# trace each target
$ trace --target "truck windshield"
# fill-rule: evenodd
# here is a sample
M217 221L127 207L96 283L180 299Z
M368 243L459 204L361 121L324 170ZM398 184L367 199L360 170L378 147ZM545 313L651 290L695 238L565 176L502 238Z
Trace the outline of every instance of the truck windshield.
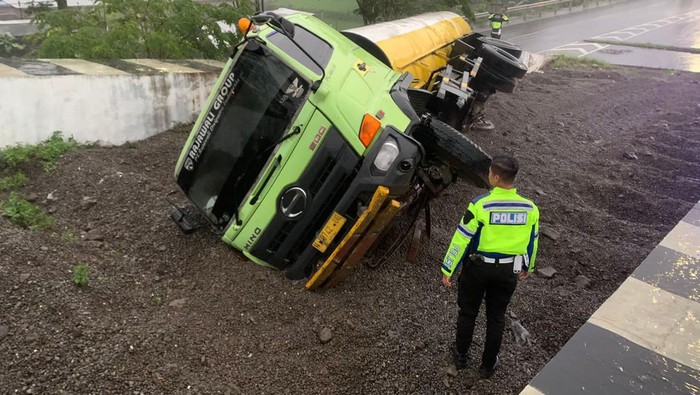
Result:
M282 137L302 104L308 88L308 83L265 48L251 39L246 46L231 70L227 74L196 136L185 160L183 168L178 178L178 183L194 204L209 217L214 224L223 227L235 216L238 208L260 173L274 150L268 148Z

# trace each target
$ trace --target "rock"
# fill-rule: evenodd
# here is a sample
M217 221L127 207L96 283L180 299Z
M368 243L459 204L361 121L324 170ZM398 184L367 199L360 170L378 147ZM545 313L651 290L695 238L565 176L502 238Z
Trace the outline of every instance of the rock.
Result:
M603 275L602 279L606 281L610 280L610 276L606 275Z
M163 245L162 245L157 248L157 250L160 252L165 252L167 249L167 247Z
M45 252L49 250L49 247L45 246L41 246L40 249L40 250Z
M93 229L85 233L84 240L89 241L103 241L104 239L103 235L97 230Z
M171 302L169 304L170 307L179 307L177 308L184 307L184 306L186 302L187 298L183 298L174 300Z
M574 281L578 287L582 288L586 288L590 286L591 282L592 281L585 276L583 275L578 275L575 279Z
M544 268L538 269L537 272L541 275L546 278L552 278L557 272L554 268L550 267L546 267Z
M449 389L450 387L450 383L448 378L447 377L443 377L443 384L445 387L445 388Z
M625 158L627 159L634 160L638 160L638 156L634 153L630 152L626 152L624 155Z
M531 337L529 333L522 325L519 321L513 320L511 322L511 328L513 332L514 336L515 342L518 346L531 346Z
M560 234L556 229L550 228L549 227L541 230L542 235L552 240L556 241L560 239Z
M456 377L458 374L456 367L453 365L451 365L446 368L446 374L451 377Z
M9 328L6 326L0 326L0 340L1 342L4 338L8 336L9 332Z
M395 339L399 337L399 333L397 331L389 330L387 333L387 334L391 339Z
M332 330L328 327L324 327L319 331L318 336L319 340L322 344L326 344L332 340L333 338Z
M96 205L97 204L97 200L95 198L87 196L84 196L81 201L80 204L83 210L87 210Z
M563 128L564 127L566 126L564 122L560 121L556 123L558 124L558 126Z
M20 273L19 280L20 282L24 282L28 280L30 276L30 274L28 273L22 273L21 275Z
M536 192L538 195L545 196L547 195L544 191L540 189L536 189Z
M33 203L37 202L39 198L37 194L33 192L26 197L26 200L32 203Z
M510 312L508 313L510 318L515 319L517 319L517 315L512 311L508 311Z
M58 210L54 207L49 207L47 211L49 214L53 214Z

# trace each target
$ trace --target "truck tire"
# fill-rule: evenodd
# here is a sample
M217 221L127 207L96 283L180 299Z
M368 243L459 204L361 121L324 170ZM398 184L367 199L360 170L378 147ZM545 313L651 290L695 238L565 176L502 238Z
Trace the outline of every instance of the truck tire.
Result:
M487 44L501 49L511 54L516 58L520 58L522 53L522 49L518 46L514 44L507 41L502 40L484 36L478 38L478 41L483 44Z
M513 77L507 77L493 73L486 69L480 70L471 85L473 89L484 92L488 91L492 88L497 91L505 93L511 93L515 90L516 82Z
M489 71L493 74L501 75L505 77L522 78L527 72L527 67L518 59L509 53L497 47L485 43L478 51L478 55L483 59L481 67Z
M477 145L461 133L445 123L433 118L428 126L418 127L413 135L424 147L429 154L434 153L450 167L455 175L478 187L488 188L488 173L491 162L491 157Z

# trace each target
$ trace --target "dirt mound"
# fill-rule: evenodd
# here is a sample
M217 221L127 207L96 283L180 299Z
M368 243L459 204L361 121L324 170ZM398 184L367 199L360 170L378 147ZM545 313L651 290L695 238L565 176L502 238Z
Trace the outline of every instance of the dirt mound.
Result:
M447 371L456 315L456 292L440 286L439 265L467 200L481 192L465 185L452 186L433 206L433 240L424 240L417 264L406 264L402 253L374 272L364 268L340 287L323 293L311 293L277 273L240 261L232 250L206 230L184 237L170 221L165 194L174 189L171 171L187 134L170 131L130 147L86 148L67 154L53 173L29 169L30 183L21 194L37 193L39 203L57 218L54 232L26 232L0 217L0 387L3 392L133 393L374 393L401 392L518 393L590 315L605 300L700 197L700 74L616 68L551 70L526 77L513 95L495 95L487 113L497 126L496 131L471 136L488 152L513 154L521 160L520 191L540 204L543 223L539 267L554 267L558 272L551 280L538 276L519 285L510 311L532 335L532 347L518 348L509 333L502 350L502 368L492 379L481 381L472 368L454 378ZM81 289L72 283L73 266L88 263L90 286ZM476 333L470 360L478 362L483 343L483 316ZM589 287L578 287L573 280L582 274L592 281Z

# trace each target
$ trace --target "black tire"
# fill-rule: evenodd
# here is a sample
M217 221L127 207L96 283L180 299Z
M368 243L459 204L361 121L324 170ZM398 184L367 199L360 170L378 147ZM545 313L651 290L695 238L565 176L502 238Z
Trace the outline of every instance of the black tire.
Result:
M443 122L433 118L428 126L417 128L413 135L424 147L428 153L435 154L449 165L455 175L478 187L488 188L488 172L491 162L491 157L477 145L461 133Z
M522 53L522 49L518 46L510 42L490 37L483 36L478 38L481 43L491 45L495 47L499 48L512 55L516 58L520 58Z
M518 59L509 53L497 47L485 43L478 51L478 56L483 58L481 68L485 69L496 75L500 75L504 77L521 78L527 73L527 67Z
M497 91L505 93L511 93L515 90L516 83L515 79L511 77L505 77L501 75L494 74L488 70L481 69L470 86L476 90L484 92L492 88Z

